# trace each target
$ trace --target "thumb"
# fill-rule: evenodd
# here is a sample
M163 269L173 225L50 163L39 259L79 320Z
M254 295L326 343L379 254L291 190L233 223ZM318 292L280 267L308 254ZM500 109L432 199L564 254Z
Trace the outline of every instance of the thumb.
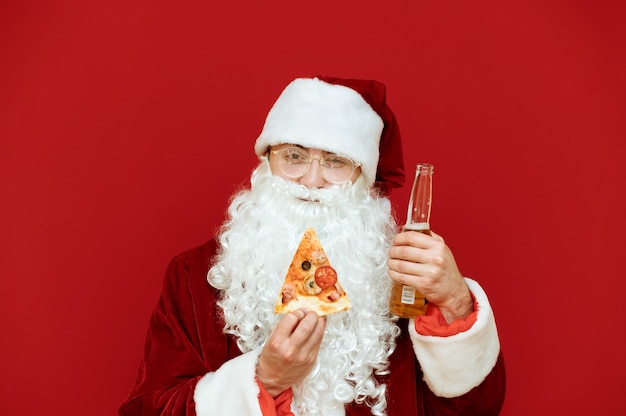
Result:
M431 236L437 240L443 242L445 242L443 237L440 235L431 230Z

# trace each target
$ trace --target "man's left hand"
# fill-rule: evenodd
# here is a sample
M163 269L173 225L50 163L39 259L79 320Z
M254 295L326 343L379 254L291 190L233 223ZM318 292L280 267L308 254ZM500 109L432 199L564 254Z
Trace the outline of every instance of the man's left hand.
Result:
M454 256L442 237L434 233L428 235L413 231L405 231L399 233L394 237L389 254L388 266L390 278L404 285L416 288L428 301L437 305L448 323L454 320L464 318L473 311L473 301L469 290L457 266Z

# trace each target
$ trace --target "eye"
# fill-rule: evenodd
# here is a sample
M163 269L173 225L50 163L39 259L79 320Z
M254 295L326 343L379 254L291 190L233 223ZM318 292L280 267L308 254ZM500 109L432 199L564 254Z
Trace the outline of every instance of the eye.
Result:
M308 161L308 156L305 152L298 149L292 148L294 149L287 149L286 156L285 154L285 159L290 163L294 163L298 164L303 163L307 163Z
M348 166L352 164L350 160L344 157L338 155L332 154L327 156L324 159L325 164L324 162L325 167L332 168L342 168L346 166Z

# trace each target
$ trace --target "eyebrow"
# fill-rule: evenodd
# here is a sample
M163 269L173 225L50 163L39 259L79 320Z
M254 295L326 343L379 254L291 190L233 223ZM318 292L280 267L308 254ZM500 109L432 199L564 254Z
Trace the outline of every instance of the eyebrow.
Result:
M298 144L290 143L283 143L289 146L297 147L308 152L311 148L310 147L306 147ZM322 149L317 149L320 150L326 155L334 155L332 154L340 155L335 152Z

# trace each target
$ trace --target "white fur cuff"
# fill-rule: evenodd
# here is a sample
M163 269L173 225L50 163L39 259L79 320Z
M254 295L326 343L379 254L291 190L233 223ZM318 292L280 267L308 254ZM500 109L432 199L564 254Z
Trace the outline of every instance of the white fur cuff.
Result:
M485 292L477 282L466 278L466 283L477 301L479 310L477 320L469 330L449 337L424 336L416 333L413 319L409 325L409 329L415 353L424 373L424 378L430 389L439 397L456 397L464 394L480 384L495 366L500 350L499 340L494 315Z
M262 416L258 398L259 388L256 382L255 367L261 350L254 350L226 362L216 371L205 375L197 383L194 393L195 408L198 416L221 415Z

